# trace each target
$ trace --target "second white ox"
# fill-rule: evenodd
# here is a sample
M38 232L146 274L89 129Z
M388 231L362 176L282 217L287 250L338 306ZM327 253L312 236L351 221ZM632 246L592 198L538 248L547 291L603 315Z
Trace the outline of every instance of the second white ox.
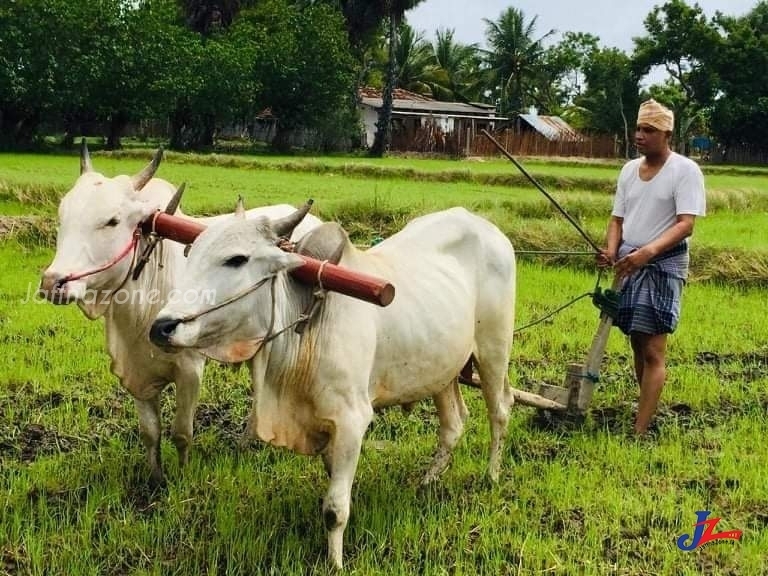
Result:
M439 420L439 446L423 481L434 481L449 464L451 453L461 435L467 410L458 388L457 375L472 354L476 360L491 428L489 474L496 480L513 396L508 380L508 361L513 335L516 273L514 249L503 233L487 221L459 207L414 219L400 232L363 253L355 248L341 230L344 247L340 265L390 280L396 287L395 300L385 309L332 292L301 335L286 329L311 305L312 291L286 273L303 261L275 246L276 235L267 220L225 222L206 229L193 244L179 287L196 292L211 291L216 294L216 304L173 302L163 307L152 327L151 338L159 346L200 349L228 343L241 350L243 342L265 341L264 347L252 358L253 404L248 430L268 442L306 454L321 454L331 481L322 506L330 561L341 568L343 533L349 517L351 490L364 435L376 408L411 403L430 396L435 402Z
M112 371L135 400L142 440L147 450L152 482L164 482L160 453L161 428L160 411L160 393L172 381L176 386L176 412L172 432L181 465L186 463L193 435L193 422L205 358L196 351L187 351L182 354L169 354L154 346L148 339L150 325L165 302L188 297L177 289L177 279L186 262L181 245L167 240L153 252L138 279L132 280L132 272L147 245L148 236L137 236L138 225L157 211L165 208L176 191L169 182L154 177L163 153L159 150L149 165L133 177L122 175L110 179L93 170L87 148L84 143L81 149L81 174L74 186L62 199L59 208L56 256L42 276L40 294L55 304L77 303L89 319L104 318L107 345ZM289 218L283 225L294 226L295 207L288 205L274 205L246 211L247 217L262 216ZM309 214L294 231L295 238L320 224L320 220ZM223 215L198 220L207 225L233 216Z

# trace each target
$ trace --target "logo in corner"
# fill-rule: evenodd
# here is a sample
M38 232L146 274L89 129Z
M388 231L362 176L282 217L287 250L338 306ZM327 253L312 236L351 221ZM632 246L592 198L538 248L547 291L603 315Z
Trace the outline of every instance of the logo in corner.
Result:
M720 522L721 518L708 518L712 511L697 511L697 521L694 525L695 530L692 535L685 533L677 539L677 544L678 548L684 551L691 551L702 546L715 542L725 542L729 540L734 541L740 540L742 536L742 530L729 530L721 532L715 532L716 525Z

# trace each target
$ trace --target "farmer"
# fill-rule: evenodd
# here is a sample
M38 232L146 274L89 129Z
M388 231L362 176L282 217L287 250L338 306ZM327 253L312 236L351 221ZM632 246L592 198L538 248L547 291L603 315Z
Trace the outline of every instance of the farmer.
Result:
M607 233L607 246L597 258L599 267L612 266L618 278L622 281L615 324L630 337L636 377L640 388L640 397L634 428L635 434L644 435L656 410L666 377L665 359L667 336L675 330L680 316L681 292L687 276L689 263L688 238L693 232L696 216L705 216L705 191L702 171L695 162L672 151L670 145L674 122L673 112L651 98L639 107L635 137L638 151L643 155L626 163L620 173Z

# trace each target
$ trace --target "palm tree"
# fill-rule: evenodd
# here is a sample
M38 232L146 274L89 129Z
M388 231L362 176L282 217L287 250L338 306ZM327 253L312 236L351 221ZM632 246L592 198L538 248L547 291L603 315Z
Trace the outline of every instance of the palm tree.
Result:
M403 88L410 91L422 94L430 94L432 90L432 83L437 69L431 47L424 39L423 33L415 31L406 21L400 24L396 53L397 70L396 77L396 87Z
M396 55L397 31L406 11L411 10L423 0L379 0L389 21L389 30L388 71L384 90L382 107L379 112L379 118L377 124L377 130L371 152L373 156L382 156L389 147L391 139L392 94L396 83L396 74L397 64Z
M500 89L500 113L520 112L527 102L527 93L529 82L536 76L538 64L544 51L543 41L556 31L551 30L535 40L537 15L527 22L523 11L515 8L507 8L497 21L484 20L487 26L486 35L490 49L487 53L487 60L495 80L492 85Z
M436 39L432 46L432 50L438 67L437 81L433 85L433 95L437 100L460 101L479 101L481 89L480 66L481 62L477 44L464 45L454 40L455 29L444 30L438 29L436 35Z

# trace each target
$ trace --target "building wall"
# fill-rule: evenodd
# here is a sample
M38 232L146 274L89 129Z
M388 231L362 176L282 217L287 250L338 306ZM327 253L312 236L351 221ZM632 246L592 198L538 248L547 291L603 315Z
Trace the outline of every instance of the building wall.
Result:
M378 114L376 110L368 106L362 106L362 119L365 130L365 139L367 147L371 147L373 144L376 131L376 123L378 119Z
M431 122L445 133L450 133L454 131L455 127L455 118L445 115L421 116L415 116L411 117L399 115L394 117L395 123L398 119L401 123L415 123L416 126L424 126ZM371 147L374 141L375 135L377 129L376 124L378 120L378 111L372 107L363 105L362 110L362 120L365 130L365 138L367 146Z

